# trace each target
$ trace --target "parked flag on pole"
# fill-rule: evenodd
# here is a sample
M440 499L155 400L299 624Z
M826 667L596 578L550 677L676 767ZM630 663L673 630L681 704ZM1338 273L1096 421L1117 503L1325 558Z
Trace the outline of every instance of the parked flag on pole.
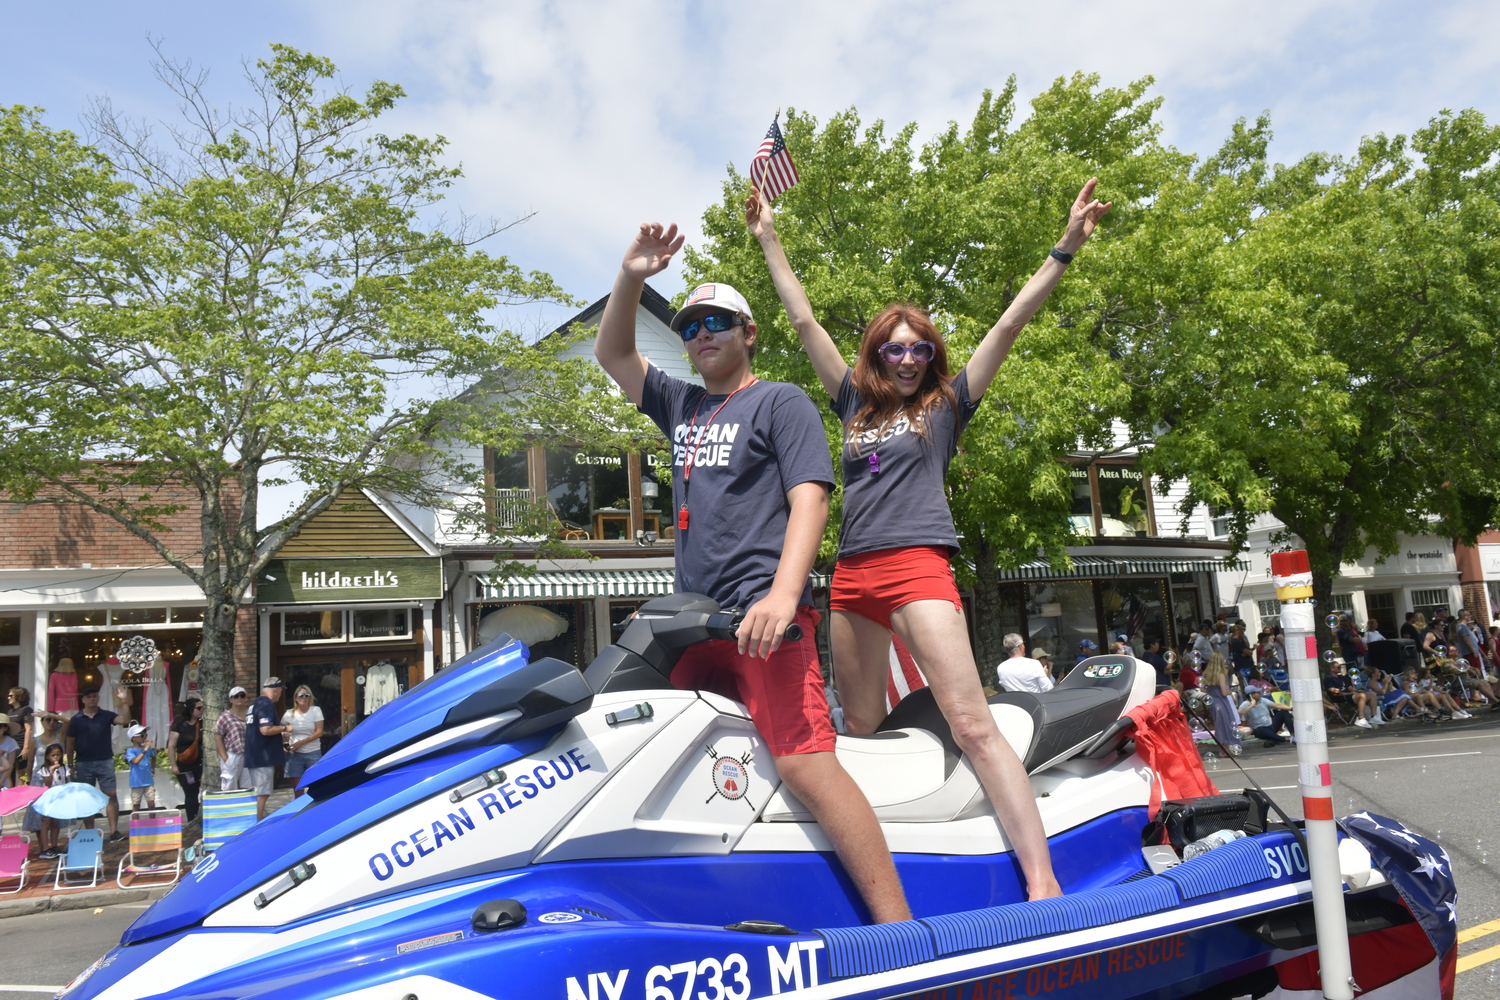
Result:
M768 201L772 201L798 182L799 176L788 151L780 129L778 112L761 145L752 159L750 167L750 178L755 188L764 194Z

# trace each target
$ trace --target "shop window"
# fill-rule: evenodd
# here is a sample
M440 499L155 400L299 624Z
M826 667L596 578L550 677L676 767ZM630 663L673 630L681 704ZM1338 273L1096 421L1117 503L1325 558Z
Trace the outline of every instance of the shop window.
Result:
M356 661L355 679L360 720L390 703L406 691L409 684L409 660L404 657L385 657Z
M1106 537L1146 537L1151 534L1145 476L1132 464L1099 463L1095 467L1098 489L1100 520L1100 535Z
M164 624L167 620L167 608L134 608L114 609L110 610L110 625L116 625Z
M19 646L21 641L21 620L17 617L0 617L0 647L10 647Z
M1450 592L1445 588L1412 591L1412 611L1423 615L1429 623L1433 622L1436 611L1443 608L1450 608Z
M1280 604L1278 600L1272 599L1270 600L1257 600L1257 607L1262 629L1279 626Z
M646 601L642 600L611 601L609 605L609 618L610 626L609 641L613 642L618 640L631 619L636 612Z
M205 609L201 607L175 607L170 610L172 622L192 622L201 623L204 618Z
M494 488L498 490L529 490L530 485L529 470L529 452L523 449L512 453L494 455L492 472Z
M397 638L410 638L412 634L412 615L408 609L369 609L351 611L352 625L351 638L355 641Z
M1171 595L1173 608L1174 638L1175 644L1180 647L1184 643L1195 633L1202 618L1199 589L1195 586L1190 588L1186 587L1173 587Z
M345 612L341 610L322 610L301 612L285 612L281 614L282 624L281 642L285 645L291 645L345 641Z
M69 610L50 611L48 621L49 628L66 628L101 627L107 625L107 609L85 609Z
M1078 535L1091 537L1096 533L1093 496L1088 467L1075 465L1069 468L1071 488L1071 509L1070 513L1073 532Z
M1345 593L1331 595L1331 605L1329 611L1338 614L1345 614L1353 616L1354 612L1354 606L1352 594Z
M1154 640L1166 644L1170 641L1166 631L1168 617L1167 610L1166 580L1158 578L1103 580L1099 582L1100 598L1107 641L1112 643L1117 635L1124 634L1134 654L1138 656L1144 652L1146 640Z
M502 632L528 644L531 660L550 656L578 666L586 665L592 657L592 631L587 624L586 616L592 617L592 600L584 601L530 602L479 605L475 607L474 634L478 640L487 641ZM516 608L499 623L484 627L485 618ZM524 609L539 608L547 615L528 616Z
M620 455L596 454L581 450L548 450L546 454L547 496L562 521L592 532L595 514L600 511L629 510L630 486L626 459ZM628 532L628 519L625 530L614 524L614 534L624 538Z
M1100 636L1093 580L1069 580L1030 584L1026 609L1031 649L1048 651L1057 665L1066 666L1076 661L1081 640L1088 639L1098 643Z
M1487 583L1487 587L1489 607L1489 613L1492 619L1500 619L1500 581L1492 581ZM1394 621L1394 610L1392 610L1392 618Z

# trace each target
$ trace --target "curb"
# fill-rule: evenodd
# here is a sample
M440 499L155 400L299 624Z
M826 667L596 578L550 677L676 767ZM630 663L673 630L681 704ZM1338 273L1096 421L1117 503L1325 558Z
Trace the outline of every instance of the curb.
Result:
M113 905L144 902L161 898L172 886L161 886L153 888L102 890L51 895L0 901L0 919L52 911L91 909Z

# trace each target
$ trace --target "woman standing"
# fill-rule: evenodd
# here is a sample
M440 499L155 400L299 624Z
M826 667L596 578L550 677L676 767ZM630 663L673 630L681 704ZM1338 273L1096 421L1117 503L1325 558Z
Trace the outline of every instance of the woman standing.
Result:
M958 744L973 765L1017 853L1032 900L1062 894L1052 869L1045 833L1023 765L998 730L984 697L949 559L957 552L957 539L943 484L960 436L1020 332L1048 296L1110 205L1092 199L1097 177L1086 184L1074 202L1064 236L957 374L950 374L944 339L925 312L904 303L887 306L865 329L852 370L817 319L778 239L770 206L755 195L746 201L746 223L760 242L779 297L846 430L843 451L843 518L830 604L832 653L848 731L857 734L872 733L886 715L884 696L892 631L906 645L922 668Z
M202 743L202 720L204 705L200 699L191 696L184 704L182 711L172 726L168 737L167 748L172 771L184 793L185 820L190 823L198 816L201 791L203 762Z
M1230 754L1237 756L1241 753L1241 743L1238 733L1240 716L1234 701L1228 665L1222 652L1213 652L1202 675L1202 686L1209 693L1213 714L1216 737Z
M285 764L284 775L289 778L299 778L321 758L321 739L324 729L324 718L320 708L316 704L310 687L303 685L296 689L292 706L282 717L282 725L289 727L289 734L287 739L289 754ZM295 794L299 796L305 793L305 789L298 787Z

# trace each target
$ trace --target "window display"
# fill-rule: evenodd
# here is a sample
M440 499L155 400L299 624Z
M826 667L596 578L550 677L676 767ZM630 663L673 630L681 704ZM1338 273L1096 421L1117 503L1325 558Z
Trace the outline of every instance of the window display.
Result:
M353 610L352 615L352 631L351 638L356 641L390 638L408 638L412 635L411 614L408 609L371 609L369 610Z

